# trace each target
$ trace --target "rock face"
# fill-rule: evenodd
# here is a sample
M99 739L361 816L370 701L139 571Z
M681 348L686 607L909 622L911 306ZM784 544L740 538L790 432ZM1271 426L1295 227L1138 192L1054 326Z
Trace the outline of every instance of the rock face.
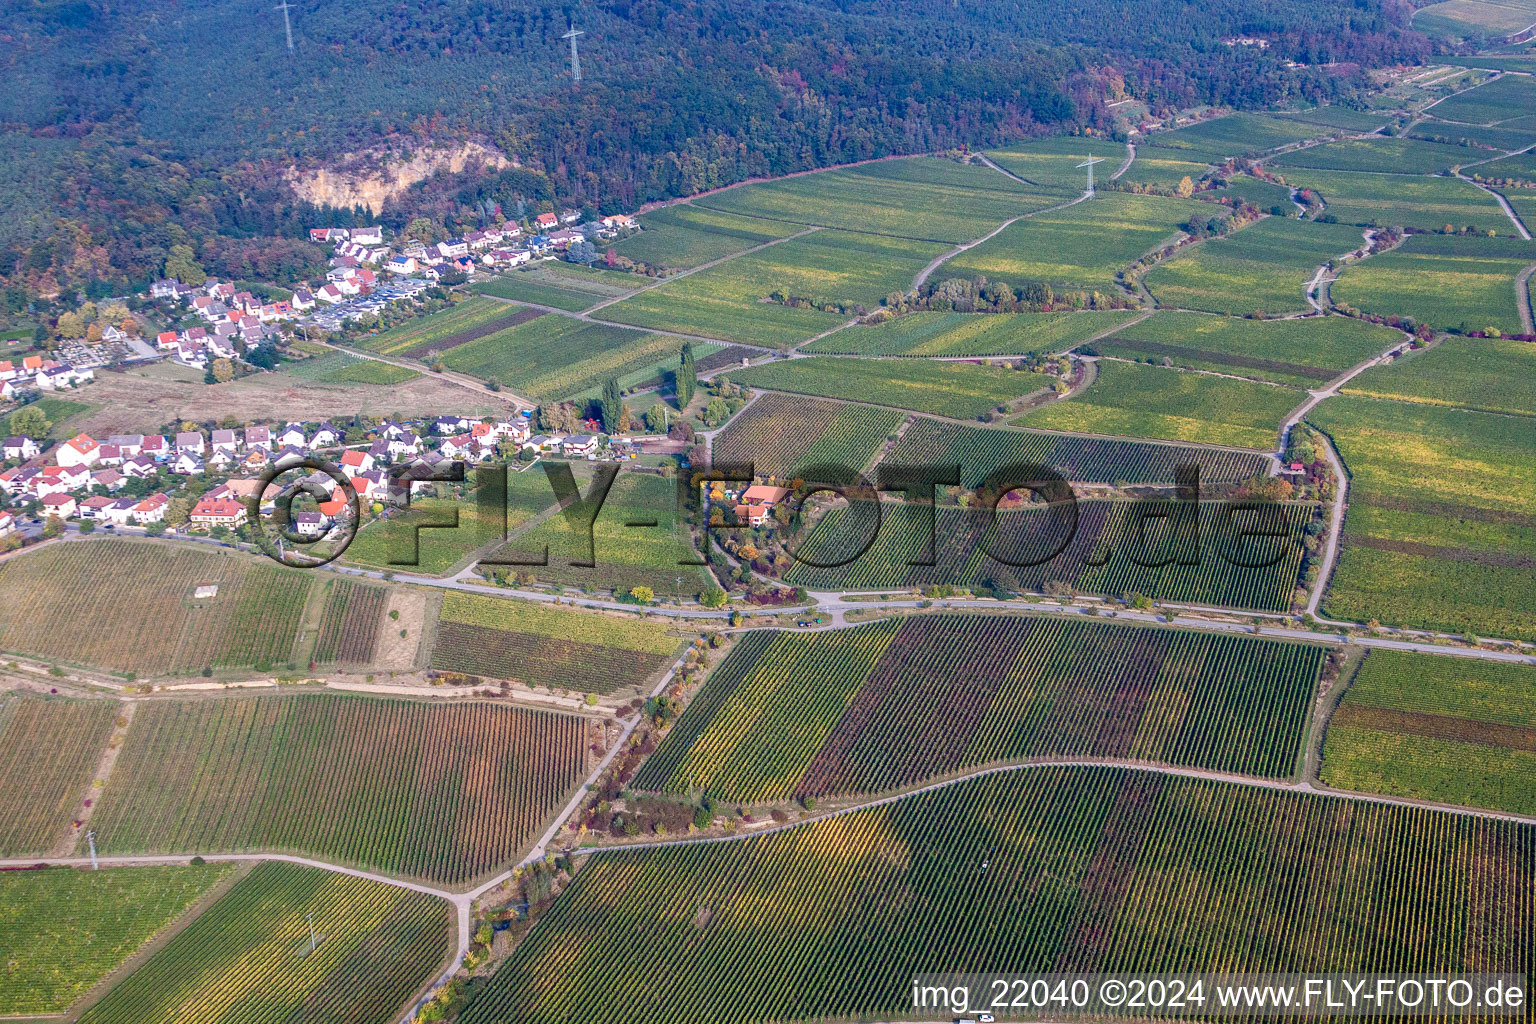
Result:
M439 172L458 173L477 166L499 169L512 165L501 153L482 143L471 141L448 147L426 147L412 151L383 148L348 154L325 166L309 168L291 168L285 176L298 197L314 204L345 208L361 205L376 215L387 200Z

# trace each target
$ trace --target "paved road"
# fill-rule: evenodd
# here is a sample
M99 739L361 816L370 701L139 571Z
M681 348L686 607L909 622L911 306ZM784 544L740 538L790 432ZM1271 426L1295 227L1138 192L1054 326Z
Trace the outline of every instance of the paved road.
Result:
M1522 271L1517 277L1515 285L1517 298L1522 322L1523 333L1530 334L1536 334L1536 319L1533 318L1530 281L1536 269L1536 263Z

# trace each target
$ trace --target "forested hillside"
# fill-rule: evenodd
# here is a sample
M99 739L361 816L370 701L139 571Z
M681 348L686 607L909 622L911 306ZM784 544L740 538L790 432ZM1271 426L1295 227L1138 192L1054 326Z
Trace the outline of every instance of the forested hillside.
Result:
M385 213L399 223L421 212L443 219L484 199L583 204L613 210L742 179L873 156L963 144L988 145L1053 129L1107 126L1104 100L1125 94L1162 106L1212 101L1246 107L1338 97L1359 87L1358 65L1418 58L1429 45L1406 25L1400 0L1264 0L1260 2L895 0L763 4L749 0L610 0L596 5L554 7L522 0L415 0L396 4L311 0L293 6L295 52L286 51L281 11L231 0L108 4L101 0L5 0L0 117L10 136L0 147L0 255L12 305L21 294L90 286L109 292L159 273L170 245L191 242L216 273L298 272L318 255L293 239L318 213L297 203L279 172L390 140L398 147L478 136L524 165L493 179L438 182ZM574 89L562 39L570 18L583 29L584 80ZM1272 41L1267 50L1222 44L1232 34L1262 34ZM79 146L38 145L42 138L78 140ZM1315 66L1285 69L1288 58Z

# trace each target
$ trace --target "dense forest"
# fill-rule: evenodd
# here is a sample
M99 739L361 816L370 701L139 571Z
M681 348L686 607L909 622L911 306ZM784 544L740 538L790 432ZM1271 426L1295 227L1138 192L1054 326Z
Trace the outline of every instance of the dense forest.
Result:
M992 143L1053 131L1108 128L1105 97L1131 95L1159 108L1211 101L1246 108L1344 98L1361 86L1360 67L1423 59L1430 43L1408 29L1404 0L1003 0L825 0L815 3L738 0L613 0L555 8L517 0L305 0L292 6L295 50L286 50L282 14L267 3L126 0L0 0L5 12L0 88L0 258L7 307L56 290L117 293L159 273L171 245L191 244L211 274L289 279L310 271L321 254L300 239L306 225L355 213L316 210L296 201L281 172L376 144L483 138L523 166L493 177L429 182L383 213L398 224L422 214L450 224L496 203L589 205L608 212L741 179L886 154ZM573 19L582 29L583 81L572 84L562 34ZM1268 50L1222 45L1234 33L1271 39Z

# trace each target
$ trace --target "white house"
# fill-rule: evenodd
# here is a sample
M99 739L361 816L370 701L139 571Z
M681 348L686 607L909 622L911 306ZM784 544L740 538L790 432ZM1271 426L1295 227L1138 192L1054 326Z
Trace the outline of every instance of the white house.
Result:
M56 460L60 466L88 466L95 463L99 455L100 445L85 433L79 433L61 446L56 454Z
M304 431L298 424L290 423L276 437L276 443L284 447L304 448L308 440Z
M39 454L39 447L30 437L22 436L13 436L5 439L3 443L3 454L5 459L29 459Z
M216 452L235 453L238 449L240 441L238 431L231 429L219 429L212 432L211 441L212 449Z
M189 453L195 455L203 454L206 444L204 436L200 431L184 431L176 433L175 444L178 453Z

